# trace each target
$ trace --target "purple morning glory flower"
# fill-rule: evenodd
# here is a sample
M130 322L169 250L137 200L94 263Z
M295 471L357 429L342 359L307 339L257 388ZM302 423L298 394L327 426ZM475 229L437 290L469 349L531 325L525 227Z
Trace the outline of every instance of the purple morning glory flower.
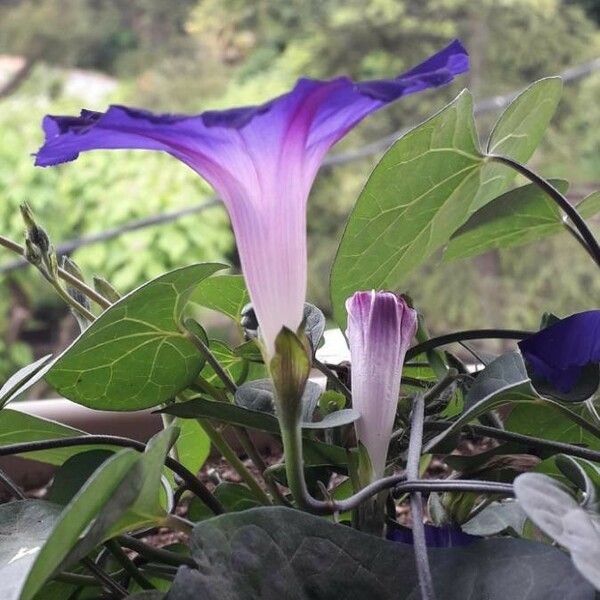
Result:
M519 342L519 347L524 357L529 363L535 373L545 378L562 392L567 393L571 391L580 377L582 370L586 365L600 362L600 310L593 310L575 314L560 321Z
M347 300L348 324L346 333L349 343L351 359L352 406L359 411L361 416L356 423L357 437L369 454L372 468L372 481L383 477L388 448L398 403L404 357L417 330L417 314L402 297L391 292L359 291Z
M159 114L113 105L104 113L83 110L79 117L47 116L43 124L46 140L36 156L36 166L51 166L76 159L80 152L97 149L140 149L165 151L188 165L210 183L223 200L230 216L246 281L268 355L273 355L275 338L283 326L296 330L302 319L306 288L307 261L306 252L306 202L312 183L327 151L367 115L403 96L446 84L468 69L468 55L459 41L453 43L421 64L394 79L357 82L341 77L327 81L300 79L291 91L262 105L207 112L194 116Z

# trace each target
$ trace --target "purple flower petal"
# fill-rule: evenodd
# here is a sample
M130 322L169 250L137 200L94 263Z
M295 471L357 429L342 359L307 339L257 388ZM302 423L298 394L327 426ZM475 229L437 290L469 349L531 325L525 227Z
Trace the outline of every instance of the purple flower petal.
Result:
M162 114L113 105L104 113L83 111L79 117L47 116L43 125L47 140L36 155L36 166L51 166L76 159L81 152L97 149L139 149L164 151L184 162L209 182L221 197L229 211L247 284L268 354L272 355L275 337L284 325L294 331L301 322L306 289L306 203L311 186L326 152L364 117L403 96L445 84L468 69L468 56L460 42L454 41L449 46L413 69L393 79L355 83L345 76L327 81L300 79L292 90L262 105L207 112L193 116Z
M427 547L433 547L444 548L470 545L472 543L481 539L481 537L468 534L463 531L458 527L447 526L439 527L426 524L424 526L426 543ZM397 542L413 545L413 534L412 529L393 522L388 525L387 539Z
M592 310L573 315L562 320L521 341L519 347L523 355L536 373L546 379L562 392L567 393L573 389L582 372L582 367L591 364L600 363L600 310Z
M353 406L362 415L356 423L357 437L369 454L373 470L372 479L377 479L383 476L388 447L397 407L404 357L417 328L417 313L407 305L403 298L392 292L366 292L356 292L346 303L348 315L348 327L346 333L349 343L351 358L351 377Z

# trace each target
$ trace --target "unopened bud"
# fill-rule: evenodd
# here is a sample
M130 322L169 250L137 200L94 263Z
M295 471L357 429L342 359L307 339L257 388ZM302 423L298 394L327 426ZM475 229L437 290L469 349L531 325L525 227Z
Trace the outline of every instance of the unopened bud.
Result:
M93 281L94 289L102 296L107 300L112 303L116 302L121 298L121 294L105 279L99 276L93 275Z

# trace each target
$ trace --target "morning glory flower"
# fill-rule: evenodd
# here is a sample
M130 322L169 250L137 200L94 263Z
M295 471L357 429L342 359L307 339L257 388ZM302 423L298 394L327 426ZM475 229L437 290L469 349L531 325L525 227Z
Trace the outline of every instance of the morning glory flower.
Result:
M356 424L357 437L369 454L372 468L372 481L383 476L389 443L396 413L404 358L417 329L417 312L409 307L403 298L391 292L359 291L347 300L348 324L346 333L349 344L351 359L351 381L353 406L361 415Z
M346 77L324 80L300 79L292 90L262 105L207 112L194 116L158 114L113 104L105 113L83 110L78 117L48 116L44 119L45 143L36 155L36 166L51 166L76 159L81 152L97 149L140 149L164 151L181 160L209 182L223 201L229 213L246 282L268 356L273 356L275 338L284 325L294 331L301 323L305 298L307 273L306 228L306 203L313 181L327 151L366 116L403 96L446 84L468 69L468 56L460 41L455 42L409 71L392 79L355 82Z
M535 373L545 378L562 392L567 393L571 391L577 382L582 372L582 368L589 364L600 363L600 310L593 310L585 312L578 313L564 319L519 342L519 347L523 356L528 362Z

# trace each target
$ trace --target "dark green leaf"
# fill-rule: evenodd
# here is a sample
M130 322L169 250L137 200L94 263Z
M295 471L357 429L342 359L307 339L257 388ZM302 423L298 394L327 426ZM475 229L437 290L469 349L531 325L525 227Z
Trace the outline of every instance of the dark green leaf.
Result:
M301 512L283 508L260 508L244 512L224 515L198 524L193 533L193 556L203 567L198 570L181 567L169 595L169 600L256 600L278 600L282 598L297 600L379 599L410 600L420 597L412 546L388 541ZM593 600L594 591L572 566L568 558L558 549L538 543L513 539L481 540L467 547L428 550L438 597L444 600L531 600Z
M513 408L505 424L507 430L546 439L573 444L582 444L593 449L600 449L600 439L573 420L568 420L558 406L550 403L537 403L535 404L521 404ZM584 421L588 419L585 407L578 407L574 410Z
M593 397L597 392L600 386L600 370L597 364L588 364L583 367L579 378L572 389L568 392L564 392L558 389L544 378L538 375L527 365L532 384L536 392L544 397L567 403L580 403Z
M488 506L467 522L462 525L462 530L471 535L486 536L496 535L507 532L513 535L519 535L522 533L526 518L526 516L519 504L514 501L506 501L501 503L494 503Z
M170 414L187 419L210 418L223 422L277 434L279 430L277 419L273 416L266 413L247 409L227 402L220 402L201 398L197 398L186 402L173 404L158 412Z
M583 508L593 508L596 504L596 487L593 481L588 474L586 470L578 460L566 455L560 455L555 458L556 465L562 474L572 483L585 494L584 500L582 503Z
M258 506L256 498L251 490L244 485L228 482L223 482L215 488L214 493L229 513L230 512L239 511Z
M47 493L47 500L56 504L63 506L68 504L101 464L103 463L115 453L111 451L98 449L80 452L67 460L55 474L52 484Z
M275 395L271 379L260 379L248 382L239 387L236 392L234 400L237 405L247 409L271 414L275 414ZM312 420L322 389L318 384L309 380L306 384L302 398L302 410L301 417L303 422L303 426L308 427Z
M191 296L189 300L213 310L223 313L238 323L241 317L241 311L245 304L249 303L249 296L245 286L244 280L241 275L224 275L216 277L210 278L203 280Z
M125 411L146 408L161 404L192 383L201 368L202 359L197 350L179 329L182 312L191 293L200 282L226 266L214 263L207 263L188 266L165 274L138 288L108 308L56 361L46 376L47 381L60 393L71 400L92 408Z
M114 497L118 488L129 491L129 501L133 500L138 491L133 484L125 487L120 485L137 462L139 454L133 450L125 449L106 461L60 514L46 540L38 544L41 548L35 559L23 584L19 600L31 600L44 583L48 580L77 543L80 537L110 499ZM92 547L101 540L91 540L89 534L85 538L92 543Z
M21 596L21 591L30 569L34 563L41 547L50 535L58 520L62 507L41 500L23 500L0 505L0 575L2 582L2 600L18 600Z
M473 118L471 95L465 91L439 113L398 140L388 151L375 168L360 196L347 223L332 269L330 287L334 316L341 329L345 329L346 320L345 301L354 291L368 289L398 289L410 274L450 238L452 234L467 218L471 204L480 185L482 158L479 151Z
M537 185L529 184L505 193L487 204L472 215L468 221L452 236L444 255L444 261L475 256L490 250L526 244L564 231L561 214L556 204ZM569 186L565 180L550 180L555 187L564 193Z
M144 591L138 592L132 595L127 596L126 600L165 600L165 595L163 592L150 590L148 591Z
M425 451L430 451L444 439L450 435L458 432L466 424L487 412L508 403L536 402L540 400L532 388L520 354L516 352L509 352L498 357L479 373L474 383L465 397L465 410L453 423L450 427L436 436L425 445Z
M331 413L323 417L320 421L308 422L303 422L302 427L306 429L324 429L340 427L353 423L359 419L361 415L356 409L343 409Z
M307 336L311 343L313 350L317 349L325 331L326 321L325 316L319 308L309 303L305 303L303 315L304 323L304 329Z
M600 515L585 511L563 486L550 477L537 473L525 473L515 480L515 491L518 501L531 520L544 532L570 551L573 562L577 569L600 591Z
M21 395L43 377L50 367L50 362L53 355L47 355L22 368L12 375L0 389L0 408Z

